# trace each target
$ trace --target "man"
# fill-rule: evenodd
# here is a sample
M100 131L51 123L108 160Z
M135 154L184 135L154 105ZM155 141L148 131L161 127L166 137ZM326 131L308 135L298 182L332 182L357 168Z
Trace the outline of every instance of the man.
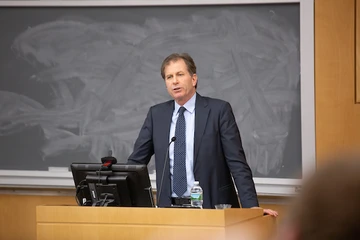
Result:
M195 180L200 182L200 185L203 189L203 208L214 208L215 204L225 203L230 204L234 207L240 207L232 177L233 177L239 193L241 205L245 208L258 207L258 201L251 171L246 161L239 132L230 104L221 100L201 96L196 92L197 84L196 66L192 58L187 54L178 54L174 53L167 57L163 62L161 68L161 74L165 82L168 93L174 99L151 107L134 146L134 151L129 158L129 163L138 164L148 164L151 157L155 152L155 159L157 178L157 191L158 207L169 206L177 200L188 196ZM275 211L267 210L268 214L277 215Z

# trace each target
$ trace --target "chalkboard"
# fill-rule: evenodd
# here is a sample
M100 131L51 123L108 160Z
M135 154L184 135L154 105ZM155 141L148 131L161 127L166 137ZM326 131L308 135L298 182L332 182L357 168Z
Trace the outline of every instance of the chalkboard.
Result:
M248 162L256 178L301 179L303 162L302 135L302 89L300 35L300 3L283 3L279 4L250 4L171 6L26 7L0 7L0 153L0 170L46 171L51 167L67 167L73 162L97 162L111 150L119 162L126 162L150 106L170 99L160 74L160 65L165 57L174 52L187 52L193 57L198 69L198 91L201 95L224 99L231 103L241 134ZM154 175L154 160L149 163L149 172Z

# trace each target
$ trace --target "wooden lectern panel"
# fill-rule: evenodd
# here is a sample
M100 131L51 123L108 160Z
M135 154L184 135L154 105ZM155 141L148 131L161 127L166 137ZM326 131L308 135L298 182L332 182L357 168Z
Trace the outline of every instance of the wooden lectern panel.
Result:
M38 240L46 240L50 239L59 240L73 239L80 240L120 239L129 240L160 240L164 239L169 240L181 240L189 238L212 240L221 240L225 239L225 233L221 228L209 227L199 227L177 226L164 226L142 225L119 225L109 224L105 225L89 224L60 224L50 226L45 224L38 224Z
M89 207L67 206L37 206L37 240L55 239L67 240L120 239L132 240L139 239L165 239L169 240L182 239L189 237L194 238L210 240L241 239L241 235L252 236L252 234L244 233L251 229L257 231L261 228L259 222L271 222L269 226L275 226L275 219L263 217L262 209L227 209L223 210L207 209L188 209L166 208L133 208L111 207ZM260 238L252 238L261 240Z

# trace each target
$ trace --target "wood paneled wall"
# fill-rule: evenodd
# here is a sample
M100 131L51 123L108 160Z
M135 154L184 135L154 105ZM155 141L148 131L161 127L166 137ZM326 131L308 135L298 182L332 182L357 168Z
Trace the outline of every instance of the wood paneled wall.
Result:
M35 209L37 205L76 205L75 198L70 196L43 196L21 195L14 195L4 194L0 196L0 239L5 240L36 240L36 218Z
M355 39L356 37L355 44L356 57L355 62L355 67L356 91L356 101L359 105L360 103L360 17L358 17L360 14L360 1L356 0L355 5L356 9L355 14L357 17L356 16L355 27Z
M316 153L318 166L326 162L327 158L335 153L351 150L356 150L360 145L360 104L355 104L355 0L315 0L315 99L316 133Z
M326 157L336 152L359 147L360 143L360 104L355 104L355 94L356 90L355 79L355 2L360 0L315 0L315 88L316 146L317 166L326 162ZM35 205L67 204L72 205L76 204L74 198L69 196L41 196L19 195L0 195L0 239L15 240L36 240ZM261 207L277 209L283 216L286 210L285 205L267 204Z

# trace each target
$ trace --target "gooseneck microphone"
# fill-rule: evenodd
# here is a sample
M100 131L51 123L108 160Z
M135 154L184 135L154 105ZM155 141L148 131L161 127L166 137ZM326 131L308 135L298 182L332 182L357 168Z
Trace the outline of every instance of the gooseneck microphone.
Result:
M169 148L171 144L172 143L176 141L176 137L174 137L176 136L172 137L170 142L169 143L167 147L166 153L164 161L163 172L162 170L162 175L160 183L159 194L158 193L157 205L159 205L160 198L161 196L163 181L165 169L168 161L169 155Z

